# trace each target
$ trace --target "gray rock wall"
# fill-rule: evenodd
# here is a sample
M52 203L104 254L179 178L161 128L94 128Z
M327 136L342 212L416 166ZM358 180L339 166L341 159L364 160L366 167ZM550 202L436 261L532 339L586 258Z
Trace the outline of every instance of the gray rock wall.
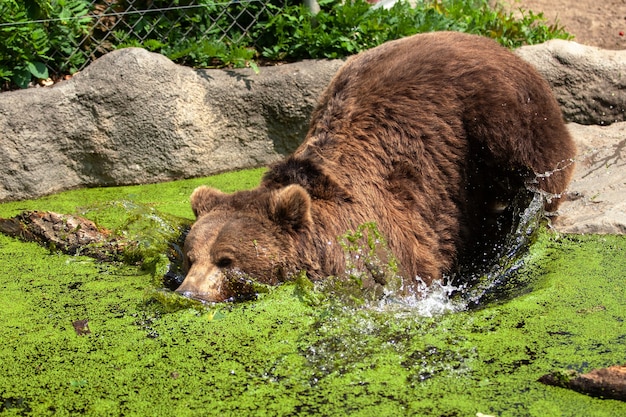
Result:
M309 61L288 65L262 68L258 75L251 70L195 70L175 64L163 56L135 48L117 50L103 57L76 76L51 88L31 89L0 94L0 201L32 198L70 188L145 183L200 176L233 169L265 165L293 151L306 133L309 117L318 96L342 61Z
M265 165L291 152L305 136L309 117L318 96L343 61L308 61L273 67L263 67L258 74L249 69L235 70L196 70L176 65L163 56L133 47L108 53L71 79L51 87L1 93L0 102L0 201L34 198L70 188L147 183L202 176L235 169ZM572 199L563 205L555 227L572 232L626 233L624 165L626 125L626 51L608 51L564 41L551 41L544 44L520 48L516 51L521 57L535 65L551 84L580 150L576 177L570 188ZM605 162L609 169L597 165Z
M543 44L519 48L516 52L520 57L534 65L549 82L567 120L574 123L604 125L626 121L626 51L603 50L569 41L553 40Z
M606 127L591 125L569 124L569 129L577 144L578 154L574 177L568 188L566 200L559 209L559 214L552 226L560 232L586 234L594 233L611 234L626 234L626 121Z

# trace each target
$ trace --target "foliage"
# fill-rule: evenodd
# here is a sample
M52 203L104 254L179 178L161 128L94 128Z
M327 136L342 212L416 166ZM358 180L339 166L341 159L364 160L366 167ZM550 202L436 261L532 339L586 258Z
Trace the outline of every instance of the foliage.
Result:
M57 75L72 73L82 68L88 61L114 49L135 46L163 54L178 63L198 67L251 67L257 70L255 60L293 60L311 58L341 58L378 45L386 41L422 32L442 30L452 30L486 35L511 48L526 44L540 43L552 38L570 38L558 25L545 25L543 15L521 10L521 18L506 12L499 6L493 9L486 0L449 0L419 1L414 6L403 0L389 9L374 7L365 0L319 0L321 11L314 16L299 0L242 1L225 4L209 0L184 1L178 0L153 0L148 12L117 15L118 11L136 11L146 7L129 0L117 0L113 2L82 0L0 0L0 79L6 86L11 83L24 88L34 79L47 79L50 72ZM172 6L194 6L189 8L171 9Z
M356 305L334 299L300 275L297 284L286 283L253 301L233 304L202 305L157 287L151 274L137 267L95 262L89 258L56 254L41 246L0 235L0 305L0 375L0 414L38 416L65 415L103 416L138 415L163 416L305 415L396 416L626 416L626 402L595 398L537 382L540 376L563 369L583 372L619 363L626 357L625 299L626 236L562 236L543 230L531 249L529 262L523 267L533 276L531 292L473 309L425 317L414 304ZM149 185L74 190L36 200L0 204L0 217L10 216L21 210L83 211L84 206L99 203L103 209L86 213L108 228L142 230L134 225L135 210L120 210L119 200L132 201L171 215L193 218L187 196L202 182L229 192L259 184L261 169L204 178ZM346 234L346 244L357 250L363 242L368 251L376 246L375 232L368 226Z
M451 0L419 2L414 6L402 0L389 9L373 7L364 0L354 0L345 2L341 0L320 0L321 12L314 16L302 5L288 7L265 24L260 25L265 31L257 43L263 56L270 59L339 58L376 46L384 42L417 33L435 31L458 31L485 35L493 38L507 47L516 47L526 44L540 43L552 38L570 38L558 25L547 26L542 23L545 19L542 14L536 14L530 11L522 11L522 16L519 20L511 13L505 13L501 7L492 8L486 0Z
M245 31L257 22L251 18L255 16L263 21L269 17L263 15L263 2L232 2L227 5L211 0L197 0L197 8L165 11L157 13L133 14L127 16L127 25L133 28L132 33L122 30L116 31L115 38L119 41L113 47L120 48L132 46L143 47L154 52L161 53L179 64L207 68L228 66L238 68L250 66L256 70L256 65L253 60L256 52L249 44L250 40L245 37ZM154 0L151 6L157 10L179 4L170 0Z
M249 47L229 44L217 40L199 39L193 39L185 40L178 44L166 44L152 39L142 43L120 45L120 47L126 47L130 46L143 47L153 52L157 52L182 65L192 66L198 68L210 68L231 67L238 68L251 67L258 73L258 68L254 60L256 52L253 48Z
M86 15L89 10L87 0L1 0L0 5L0 79L5 83L10 81L24 89L32 79L48 79L48 65L54 66L61 72L75 72L76 68L84 62L86 58L73 54L76 39L80 39L88 33L89 18L73 18ZM56 54L53 60L52 54Z
M510 48L516 48L526 44L538 44L554 38L565 39L573 38L563 28L557 24L546 25L543 13L535 13L529 10L520 9L521 17L517 17L511 12L505 12L502 6L490 7L488 0L450 0L446 1L435 1L431 7L453 22L451 29L459 31L484 35L495 39L501 44Z

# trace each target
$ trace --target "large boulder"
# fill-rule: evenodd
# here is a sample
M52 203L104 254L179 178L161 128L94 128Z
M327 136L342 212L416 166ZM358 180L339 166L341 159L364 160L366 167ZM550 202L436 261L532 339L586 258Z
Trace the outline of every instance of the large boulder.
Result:
M542 44L519 48L515 51L520 57L534 65L550 84L567 121L584 124L609 125L616 122L626 121L626 50L619 51L605 50L564 40L552 40Z
M75 187L146 183L200 176L233 169L265 165L292 151L305 135L309 117L318 96L342 61L307 61L289 65L262 68L258 74L250 69L232 70L195 70L175 64L163 56L136 48L116 50L97 60L80 74L51 88L31 89L0 94L0 201L31 198Z
M606 127L581 125L570 123L568 127L577 144L578 154L574 177L568 189L566 199L559 209L559 215L553 223L553 227L564 233L581 233L626 234L626 121Z
M559 215L553 223L553 228L566 233L605 233L626 234L626 122L626 51L604 50L564 40L553 40L542 44L520 48L516 51L518 55L535 66L549 82L569 124L569 130L577 144L578 154L573 181L569 187L566 200L559 209Z

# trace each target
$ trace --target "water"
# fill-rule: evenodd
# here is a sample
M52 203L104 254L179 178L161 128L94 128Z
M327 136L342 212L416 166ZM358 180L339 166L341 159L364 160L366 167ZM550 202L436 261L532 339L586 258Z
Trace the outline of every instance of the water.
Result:
M440 281L427 285L420 277L416 277L418 287L407 295L403 288L403 279L396 275L397 267L383 241L371 224L366 224L354 233L343 237L350 283L317 284L321 291L329 292L331 296L349 302L359 297L370 308L382 311L403 312L423 317L429 317L462 311L503 300L524 292L528 286L525 275L519 273L529 249L544 218L543 203L545 198L541 193L523 190L500 216L498 228L501 232L495 239L484 245L459 265L458 270ZM381 282L385 285L374 285Z
M400 297L391 293L387 294L375 307L381 311L394 311L400 313L402 312L415 315L422 317L431 317L467 310L468 304L454 296L464 289L462 286L456 286L448 282L443 282L438 281L429 286L423 280L419 279L418 293Z
M456 292L467 308L477 307L483 304L508 298L524 291L527 283L523 282L523 277L518 274L523 266L530 247L535 240L541 224L545 221L544 204L544 195L539 192L526 193L522 191L512 205L510 213L511 225L508 232L504 234L500 240L492 244L484 263L466 265L460 277L453 277L454 281L462 283Z
M372 357L383 356L399 364L407 384L415 388L432 378L468 378L473 365L478 360L477 347L467 342L465 334L454 329L458 319L471 327L471 310L513 297L527 289L526 275L519 273L544 217L542 196L538 193L522 192L500 220L507 227L500 238L486 247L485 257L460 266L458 273L430 285L418 278L417 290L407 295L402 286L402 279L394 275L397 267L390 259L384 241L371 224L364 225L355 232L342 237L348 268L348 279L337 278L314 284L318 295L317 308L323 311L312 326L315 331L301 354L306 358L310 373L310 385L316 386L335 375L358 374ZM381 281L383 276L387 285L371 286L372 281ZM465 318L454 319L458 312L465 314Z
M112 224L112 235L114 239L127 244L123 254L125 262L132 265L139 265L153 274L157 280L162 278L162 284L169 289L175 289L184 279L181 269L182 261L182 246L190 225L188 220L161 212L150 206L129 200L119 200L93 206L82 212L99 223Z
M362 304L343 302L309 283L312 300L294 298L294 283L279 287L255 301L195 307L188 305L163 312L156 303L146 302L146 289L154 285L153 277L131 269L53 256L31 244L22 244L7 238L0 240L6 272L2 281L3 290L2 328L4 376L0 401L8 414L72 414L145 415L160 409L162 414L337 415L528 415L626 415L625 403L597 399L536 383L539 375L566 368L584 371L621 362L626 355L624 278L626 243L620 236L550 236L542 232L531 258L522 255L522 265L506 278L476 274L462 287L463 275L423 289L419 296L397 297L390 291ZM515 297L503 303L500 288L515 288L529 268L542 275L542 285L528 297ZM512 243L493 249L502 255L514 250L520 233L529 230L516 225L511 234ZM78 336L71 325L76 319L88 319L92 334ZM532 221L525 205L519 209L520 224ZM184 301L191 301L164 290L163 297ZM509 264L510 260L493 261L493 271ZM123 218L127 210L120 208L112 217ZM472 292L473 304L463 297L464 291Z

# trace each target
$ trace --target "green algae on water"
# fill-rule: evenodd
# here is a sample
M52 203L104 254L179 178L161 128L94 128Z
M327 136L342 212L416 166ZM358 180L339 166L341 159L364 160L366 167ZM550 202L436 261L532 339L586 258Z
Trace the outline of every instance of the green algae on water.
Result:
M538 236L520 273L529 274L532 284L525 293L473 310L424 317L409 309L386 310L328 302L326 295L302 279L276 288L256 300L236 304L198 305L159 288L151 273L134 266L98 263L87 257L59 255L36 245L1 236L0 308L0 415L142 415L171 416L243 415L466 416L611 416L626 415L626 403L595 398L537 382L538 377L561 369L582 372L623 362L626 355L626 284L626 236L559 236L543 230ZM170 215L191 219L188 197L195 186L215 180L200 179L166 184L115 189L79 190L39 200L0 205L0 215L8 217L23 209L64 211L116 201L131 201ZM87 319L90 334L78 334L71 323ZM120 220L100 215L108 228ZM239 174L259 177L261 171Z
M255 169L246 171L226 173L207 178L148 185L107 188L74 190L34 200L5 203L0 205L0 217L11 217L27 210L52 211L79 216L93 221L100 227L108 228L107 237L114 245L110 246L124 248L121 258L131 264L138 263L160 280L163 275L167 273L172 287L180 284L180 265L182 261L182 244L186 232L192 222L192 213L188 202L190 194L196 186L205 185L217 187L227 191L254 186L259 180L265 169ZM98 248L94 247L93 253L98 253Z
M99 188L87 188L68 191L34 200L28 200L0 203L0 217L11 217L25 210L55 211L60 213L73 214L79 214L93 206L100 206L109 202L126 201L151 206L159 212L183 218L193 219L193 214L189 202L190 196L194 189L200 186L205 185L218 188L225 192L232 192L258 185L265 168L254 169L224 173L210 177L175 181L165 183L130 186ZM103 216L97 221L99 225L103 227L112 228L119 224L119 219Z

